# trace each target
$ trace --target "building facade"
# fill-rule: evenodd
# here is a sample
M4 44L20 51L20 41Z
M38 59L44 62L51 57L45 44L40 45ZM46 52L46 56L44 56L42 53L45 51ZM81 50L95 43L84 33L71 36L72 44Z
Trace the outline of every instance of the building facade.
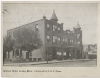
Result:
M83 54L84 52L83 56L84 54L84 59L97 59L97 44L86 44L88 45L83 45Z
M13 29L8 30L7 34L10 34L13 39L14 31L18 30L22 28L29 28L37 32L38 32L43 44L44 45L40 48L31 52L30 54L26 54L29 52L25 51L20 52L20 50L18 50L14 49L14 50L10 52L10 57L8 58L13 59L19 59L19 58L23 59L27 59L28 56L31 59L29 60L36 61L49 60L57 59L61 60L62 59L82 59L82 52L83 48L82 43L82 31L80 26L78 22L76 26L77 27L74 27L72 31L68 30L63 30L63 23L58 23L58 19L54 11L53 12L53 13L50 20L46 19L46 16L43 16L43 19L41 19L37 21L21 26L18 27Z

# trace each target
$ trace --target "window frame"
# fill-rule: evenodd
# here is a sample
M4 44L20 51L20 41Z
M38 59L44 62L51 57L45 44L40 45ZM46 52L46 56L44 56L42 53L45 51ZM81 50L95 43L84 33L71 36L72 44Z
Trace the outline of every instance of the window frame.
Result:
M32 52L31 53L30 51L29 56L32 56Z
M57 42L61 42L61 38L59 36L57 40L59 41Z
M61 28L59 26L58 28L58 32L60 33L61 32Z
M47 29L50 30L50 26L51 25L47 24Z
M53 42L57 42L57 36L53 36Z
M50 42L50 35L47 35L46 39L47 37L47 42Z
M19 56L19 50L17 48L16 52L16 56Z
M57 30L57 26L55 25L53 25L53 31L56 31Z
M39 29L39 27L37 23L35 26L35 30L38 31Z

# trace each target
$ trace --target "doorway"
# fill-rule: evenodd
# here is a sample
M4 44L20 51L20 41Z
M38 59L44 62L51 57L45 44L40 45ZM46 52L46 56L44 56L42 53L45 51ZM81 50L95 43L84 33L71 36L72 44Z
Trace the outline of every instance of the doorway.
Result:
M56 47L53 47L53 59L57 59Z
M26 52L26 59L29 59L29 52Z

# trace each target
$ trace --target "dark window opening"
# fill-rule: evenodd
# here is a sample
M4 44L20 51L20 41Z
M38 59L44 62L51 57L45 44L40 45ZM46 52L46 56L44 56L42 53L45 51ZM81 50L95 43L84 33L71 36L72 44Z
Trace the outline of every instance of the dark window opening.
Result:
M34 61L36 61L36 58L34 58Z
M19 56L19 50L16 50L16 55Z
M30 52L30 56L32 56L32 52Z
M41 61L41 58L38 58L38 61Z

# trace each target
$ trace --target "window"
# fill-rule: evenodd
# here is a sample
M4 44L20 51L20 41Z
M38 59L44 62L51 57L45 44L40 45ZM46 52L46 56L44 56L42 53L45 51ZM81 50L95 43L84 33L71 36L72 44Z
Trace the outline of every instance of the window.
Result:
M38 58L38 61L41 61L41 58Z
M47 41L50 42L50 36L47 36Z
M91 47L90 45L90 49L93 49L92 45Z
M73 41L74 40L70 39L70 43L73 43Z
M66 43L67 43L67 39L65 38L63 38L63 42Z
M36 58L32 58L34 59L35 62L36 60Z
M80 41L76 42L79 44L80 44Z
M63 55L66 55L66 52L63 52Z
M16 50L16 55L19 56L19 50Z
M58 27L58 31L60 34L60 27Z
M47 29L49 30L50 29L50 25L48 23L47 25Z
M57 55L62 55L62 53L61 52L57 52Z
M36 24L35 29L36 27L36 31L38 31L38 24Z
M63 42L65 42L65 38L63 38Z
M57 26L53 25L53 30L54 32L57 28Z
M53 36L53 42L56 42L57 40L57 36Z
M60 41L60 38L58 36L58 41Z
M55 26L53 24L53 31L55 31Z
M56 30L57 28L56 24L55 26L54 24L55 28Z
M32 52L30 52L30 56L32 56Z

